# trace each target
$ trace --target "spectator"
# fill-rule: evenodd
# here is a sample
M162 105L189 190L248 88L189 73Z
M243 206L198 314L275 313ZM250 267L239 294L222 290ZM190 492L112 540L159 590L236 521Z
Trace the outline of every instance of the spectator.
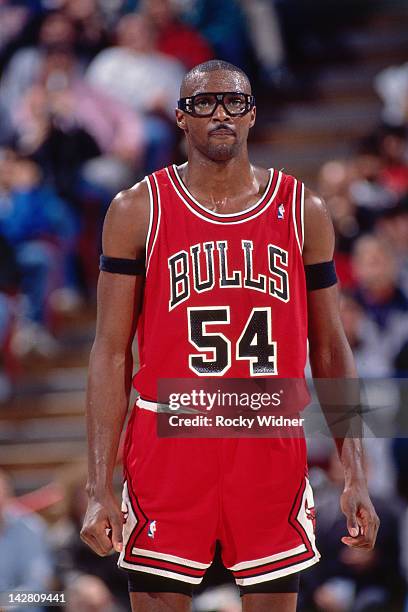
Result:
M37 79L41 70L43 56L46 50L53 48L71 48L75 42L75 30L73 25L63 13L51 13L45 17L40 29L37 46L27 47L17 50L9 62L0 82L0 104L10 112L18 106L22 97L27 90Z
M183 74L182 66L173 59L165 56L157 51L154 30L148 19L141 14L131 14L125 16L120 20L116 30L117 46L106 49L96 56L88 68L87 77L91 85L108 94L112 95L143 115L143 123L145 139L147 145L145 171L149 172L170 163L174 145L174 112L179 94L179 89Z
M13 249L0 231L0 403L9 399L12 391L12 387L8 367L11 355L9 348L9 340L11 336L13 319L14 319L14 302L13 297L18 290L20 278L15 253Z
M62 11L72 23L75 29L75 51L83 63L88 64L91 59L108 44L109 37L105 27L101 11L101 4L95 0L63 0L63 6Z
M350 195L350 185L352 176L350 163L342 160L333 160L323 164L318 175L318 188L325 200L331 216L335 232L336 243L335 247L335 260L337 273L343 288L351 288L354 284L351 267L350 254L354 242L360 233L360 226L357 217L356 206Z
M69 612L99 612L102 610L105 612L124 612L125 608L120 608L115 604L109 591L103 581L92 575L81 575L72 581L67 587L66 592L67 604L65 609Z
M397 204L397 198L393 192L381 183L381 176L383 169L383 162L381 158L378 146L378 139L376 134L370 136L361 143L360 143L357 155L352 163L352 170L353 176L350 186L350 195L357 208L357 217L362 230L367 231L372 230L376 219L385 209L390 208Z
M386 210L378 219L375 227L379 234L390 244L391 244L396 256L398 269L400 270L400 282L401 288L406 295L408 295L408 196L405 196L396 207Z
M27 6L10 5L12 4L3 2L0 5L0 64L2 68L4 58L13 42L14 43L29 22L30 18L30 8Z
M248 21L248 29L252 47L254 50L260 74L260 79L263 85L270 85L276 87L288 86L291 79L293 78L288 69L286 63L286 55L284 42L282 38L279 17L273 2L266 0L241 0L241 4Z
M351 294L343 293L341 297L341 305L340 307L341 317L345 332L353 353L358 373L362 377L380 377L390 375L390 369L384 361L384 357L382 347L382 336L381 331L375 323L366 314L361 304L356 301Z
M397 259L389 244L383 239L374 235L364 235L357 240L353 252L353 271L357 282L356 299L362 307L371 321L375 323L381 335L381 356L388 375L392 375L394 368L394 361L402 346L408 337L408 299L399 286L398 281L398 270Z
M386 123L397 126L406 125L408 122L408 62L400 66L394 66L386 68L379 73L375 80L375 87L384 104L383 111L383 119Z
M11 483L7 475L1 471L0 476L0 546L2 553L0 557L0 591L46 591L50 589L54 571L49 550L46 543L45 532L45 526L38 516L25 513L23 508L13 505L11 501ZM43 610L43 608L29 606L33 612ZM27 609L23 606L13 608L17 612Z
M250 54L250 48L248 32L244 14L238 0L224 0L220 2L216 0L183 0L182 4L183 8L182 18L187 23L202 34L214 51L217 58L230 62L244 69L248 69L248 58Z
M41 172L37 165L27 160L14 158L10 155L0 163L0 232L15 249L16 257L21 273L21 289L25 299L23 311L24 319L14 339L14 347L18 353L23 354L33 349L45 355L53 354L57 348L55 341L47 330L47 308L48 298L52 290L62 286L73 286L72 269L72 254L75 243L76 228L72 215L63 201L58 198L52 190L41 182Z
M407 129L404 127L383 127L379 133L379 148L383 163L383 167L380 176L380 183L397 196L402 196L408 192L408 150Z
M88 180L107 190L106 204L116 192L134 182L137 169L143 161L143 151L144 147L142 125L139 116L129 107L113 97L93 88L75 69L75 59L71 52L63 50L49 52L45 57L41 80L27 92L16 112L16 127L20 149L40 160L55 178L55 183L61 194L71 199L76 199L75 187L78 187L78 178L83 163L92 158L92 165L88 165L86 172ZM74 146L73 157L64 165L61 151L52 150L50 160L46 157L47 143L56 138L55 131L59 133L57 140L63 141L76 134L78 139L78 147ZM63 167L56 168L55 163L59 157ZM67 150L66 143L61 142L62 152ZM88 144L79 140L81 134ZM70 189L66 192L64 185ZM101 155L96 156L99 150Z
M211 48L204 38L196 31L185 24L178 18L178 14L173 3L169 0L142 0L141 7L143 14L149 18L155 29L156 33L156 42L157 50L166 55L173 57L182 63L188 71L196 65L212 59L214 54Z
M326 561L312 568L302 576L304 595L312 609L320 611L353 612L399 609L403 595L403 587L399 562L398 524L396 510L389 506L388 501L371 494L377 512L381 522L375 549L371 551L349 548L340 541L346 533L345 519L338 504L338 500L344 488L344 480L343 471L336 452L331 453L329 466L324 479L320 484L321 489L316 496L317 528L317 541Z
M112 94L141 113L161 112L166 113L173 121L174 115L174 109L178 98L180 85L183 75L183 70L180 64L171 58L162 55L157 49L154 29L149 20L141 14L130 14L124 16L119 22L116 30L117 46L105 49L93 60L88 69L87 74L89 81L92 85Z

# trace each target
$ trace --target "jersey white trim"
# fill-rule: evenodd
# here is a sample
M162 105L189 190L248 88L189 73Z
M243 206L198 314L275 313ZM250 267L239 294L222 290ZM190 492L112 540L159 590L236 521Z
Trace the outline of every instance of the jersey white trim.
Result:
M267 204L259 211L255 214L247 218L234 221L232 216L245 214L249 209L247 209L238 213L233 213L230 215L226 215L210 212L222 218L231 218L231 220L224 222L215 220L201 214L190 205L172 178L168 168L165 169L173 186L177 194L190 211L198 217L207 222L220 225L237 224L246 222L254 219L267 210L275 198L281 182L282 176L282 172L278 171L278 176L275 188ZM258 200L257 207L260 203ZM200 208L204 208L201 204ZM265 191L265 195L268 191ZM188 197L191 197L190 193Z
M173 169L178 180L180 185L185 193L189 196L192 201L205 212L215 216L223 218L227 217L235 217L251 211L261 204L266 197L271 185L275 171L273 168L268 169L269 175L267 186L262 196L258 199L256 203L251 206L243 211L241 211L234 213L217 213L213 211L210 211L197 200L191 193L187 188L180 176L176 165L173 163Z
M294 179L293 199L292 200L292 216L294 227L296 239L299 249L299 250L302 255L302 247L300 243L297 225L296 218L296 200L298 185L298 180Z
M153 195L151 187L150 182L146 175L143 180L147 184L149 195L149 222L147 234L146 238L145 247L146 255L149 256L148 249L152 228L154 212L154 204Z
M156 187L157 195L157 222L156 229L151 248L149 254L146 247L146 254L148 255L146 265L146 276L147 276L149 268L151 258L153 253L157 238L160 226L161 216L161 203L160 192L157 180L155 174L152 174L153 179ZM152 223L153 225L153 221L154 199L150 183L147 179L149 189L150 203L150 209L151 215L149 223L149 237L150 239L151 228ZM146 244L148 244L148 240Z
M300 206L301 204L301 222L302 242L302 252L303 254L304 242L304 208L305 190L305 186L303 182L302 184L301 199Z

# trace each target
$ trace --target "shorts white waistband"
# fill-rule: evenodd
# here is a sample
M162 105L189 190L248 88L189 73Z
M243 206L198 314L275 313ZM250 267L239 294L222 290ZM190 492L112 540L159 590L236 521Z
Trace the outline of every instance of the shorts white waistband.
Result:
M140 408L150 411L154 412L158 412L158 403L146 400L145 400L139 397L136 401L136 405Z

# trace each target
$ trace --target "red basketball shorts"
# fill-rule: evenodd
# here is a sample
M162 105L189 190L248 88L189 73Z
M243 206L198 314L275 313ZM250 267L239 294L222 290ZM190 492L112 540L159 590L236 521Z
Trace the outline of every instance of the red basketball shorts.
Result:
M234 438L212 439L158 438L157 433L156 412L135 406L126 431L122 509L126 518L123 530L123 549L117 564L124 569L141 571L194 584L200 583L213 558L216 541L220 541L224 566L231 570L238 585L246 586L282 577L306 568L321 558L315 546L313 494L307 476L306 444L304 438Z

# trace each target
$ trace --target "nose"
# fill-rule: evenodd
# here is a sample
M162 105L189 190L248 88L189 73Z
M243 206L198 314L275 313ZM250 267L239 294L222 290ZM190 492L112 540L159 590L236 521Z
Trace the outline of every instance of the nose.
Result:
M218 103L218 104L213 114L212 119L218 121L223 121L230 120L230 117L226 112L224 108L221 103Z

